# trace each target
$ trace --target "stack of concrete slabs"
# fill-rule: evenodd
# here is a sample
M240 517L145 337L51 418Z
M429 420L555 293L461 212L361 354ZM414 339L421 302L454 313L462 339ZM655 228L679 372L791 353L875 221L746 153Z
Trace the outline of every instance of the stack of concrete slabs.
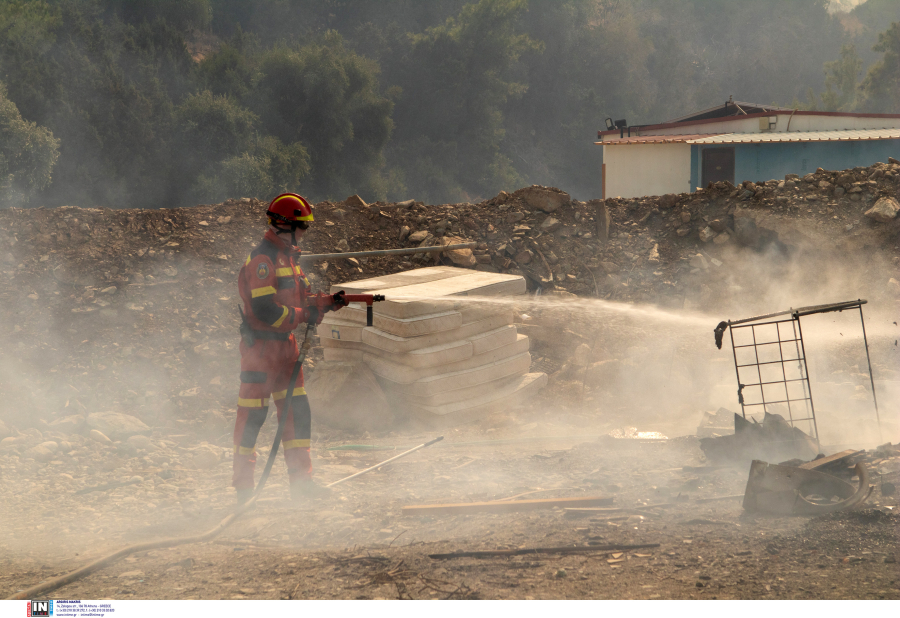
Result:
M332 286L332 293L342 289L349 294L384 294L387 300L374 305L373 327L366 327L366 307L352 305L337 312L327 314L318 330L326 360L365 362L377 376L388 394L401 400L414 411L427 415L474 414L502 409L527 398L547 383L546 374L528 373L531 361L528 337L516 333L511 306L501 299L525 294L526 288L523 277L441 266L410 271Z

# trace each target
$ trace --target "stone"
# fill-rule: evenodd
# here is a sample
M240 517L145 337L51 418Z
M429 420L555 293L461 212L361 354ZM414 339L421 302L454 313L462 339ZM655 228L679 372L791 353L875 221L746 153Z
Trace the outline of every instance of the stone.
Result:
M900 161L892 157L888 157L888 163L892 165L900 165Z
M755 221L750 217L735 217L735 235L737 240L743 245L752 247L757 245L760 240L760 233Z
M832 186L830 182L824 180L820 180L818 184L819 189L827 190L831 188Z
M93 440L100 443L104 444L108 444L112 442L104 433L96 429L92 429L89 433L89 437Z
M456 265L468 268L475 268L477 261L470 248L464 248L445 251L444 255L448 257ZM457 238L449 238L449 244L463 244L463 239Z
M148 450L152 448L152 442L147 436L138 434L129 437L126 442L133 447L138 450Z
M15 445L20 441L17 437L8 436L0 440L0 449L5 449L11 447Z
M603 241L608 240L611 223L611 216L604 200L593 200L587 204L593 206L595 217L595 230L597 238Z
M800 176L797 174L786 174L784 178L785 180L786 181L793 180L795 181L800 179Z
M726 243L730 241L730 235L725 233L721 233L716 236L713 240L713 244L720 245Z
M853 194L857 194L862 192L863 188L858 184L854 184L849 190L848 193Z
M707 242L715 238L716 232L709 226L703 228L699 233L699 237L702 242Z
M407 226L402 226L400 230L399 239L400 243L404 241L410 236L411 232L410 228Z
M500 272L498 268L491 264L478 263L475 268L475 270L481 272L498 273Z
M344 204L349 207L367 208L368 204L358 195L353 195L344 200Z
M846 173L842 173L836 178L835 183L837 185L844 186L849 185L853 183L855 179L851 174Z
M339 208L332 211L331 215L335 218L339 220L345 219L346 215L346 211L342 209Z
M220 451L214 447L208 444L197 447L192 453L191 459L194 466L199 469L208 469L217 465L220 460Z
M683 210L680 214L680 218L682 223L686 223L684 224L690 223L691 219L691 215L690 211L686 210Z
M833 194L835 198L839 198L843 196L846 192L844 188L840 186L838 186L834 188Z
M531 250L526 249L516 254L515 261L519 264L527 264L531 262L533 257L533 254Z
M895 219L900 211L900 204L894 197L882 197L875 203L873 207L866 211L864 215L880 223L888 223Z
M349 252L349 244L347 239L342 239L337 242L335 246L335 250L339 252Z
M571 201L569 194L561 191L546 188L535 185L521 191L520 195L531 208L538 209L548 213L555 212L563 205Z
M99 431L113 439L126 439L131 436L137 434L146 434L150 432L150 428L141 420L133 416L120 413L109 412L107 413L96 413L90 414L87 418L87 425L91 428Z
M547 232L554 232L562 225L560 221L552 217L548 217L540 224L540 229Z
M50 428L61 433L70 434L79 433L83 431L86 421L85 417L81 415L71 415L57 419L50 423Z
M50 461L59 449L58 443L54 441L46 441L25 451L25 456L33 458L38 461L45 462Z
M811 183L815 181L815 174L813 173L808 173L801 178L805 182Z
M714 232L719 233L724 232L726 228L726 223L718 219L709 222L709 226Z
M693 268L699 268L706 271L709 267L708 261L706 259L702 254L697 254L690 258L689 264Z
M691 233L691 227L689 226L682 226L684 227L680 227L676 230L676 234L681 237L685 237Z
M516 223L523 220L525 217L524 213L517 211L509 213L506 217L506 223Z
M658 203L658 207L662 209L668 209L672 208L676 205L678 200L678 196L674 194L665 194L659 198Z
M852 201L857 202L861 200L861 195L858 193L853 193L849 195L849 199Z
M417 231L409 235L408 239L410 242L417 243L424 241L429 235L429 233L426 229L421 231Z

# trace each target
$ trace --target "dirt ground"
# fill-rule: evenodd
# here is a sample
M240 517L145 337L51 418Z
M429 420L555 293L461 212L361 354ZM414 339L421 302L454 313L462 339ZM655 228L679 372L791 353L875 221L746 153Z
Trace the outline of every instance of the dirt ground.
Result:
M280 460L258 505L212 542L136 554L49 595L54 598L173 599L204 598L318 599L439 598L504 599L726 599L900 599L900 520L897 496L882 496L878 487L863 510L815 518L752 516L740 507L748 466L716 467L705 465L695 437L651 440L591 436L602 428L587 418L570 418L567 426L547 424L540 416L523 414L447 432L444 441L333 489L333 496L315 503L295 504L288 500L285 474ZM35 474L29 487L12 493L5 482L0 592L4 596L71 570L127 544L163 537L196 534L213 527L229 513L235 496L227 486L231 470L227 459L203 473L174 465L190 452L175 446L167 487L154 487L149 478L122 487L77 495L50 466ZM404 516L402 506L514 498L608 496L619 506L644 510L571 518L560 508L520 513ZM392 456L396 451L329 451L320 442L314 450L316 474L321 482L336 480ZM429 554L479 550L617 545L659 544L630 551L519 555L512 557L432 559ZM93 449L98 467L116 471L95 472L88 487L152 471L136 467L123 473L113 447ZM402 450L434 436L405 434L377 441ZM896 483L898 473L879 479Z

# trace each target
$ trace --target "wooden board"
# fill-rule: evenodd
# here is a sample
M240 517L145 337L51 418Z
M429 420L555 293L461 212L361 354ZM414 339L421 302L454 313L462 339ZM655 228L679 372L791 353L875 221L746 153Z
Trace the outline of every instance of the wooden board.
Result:
M800 465L799 468L807 470L814 470L842 459L848 458L860 452L860 451L849 449L829 456L820 458Z
M614 502L614 498L596 496L594 497L559 498L542 499L500 501L403 506L400 514L411 516L445 514L494 513L505 513L544 509L574 507L607 506Z

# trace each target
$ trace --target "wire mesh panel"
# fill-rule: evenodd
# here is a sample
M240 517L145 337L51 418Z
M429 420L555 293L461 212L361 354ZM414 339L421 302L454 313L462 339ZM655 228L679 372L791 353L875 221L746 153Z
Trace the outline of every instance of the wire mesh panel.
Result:
M738 393L743 416L762 422L765 413L779 414L792 425L818 440L818 435L799 318L793 316L789 319L731 326L732 343L739 386Z

